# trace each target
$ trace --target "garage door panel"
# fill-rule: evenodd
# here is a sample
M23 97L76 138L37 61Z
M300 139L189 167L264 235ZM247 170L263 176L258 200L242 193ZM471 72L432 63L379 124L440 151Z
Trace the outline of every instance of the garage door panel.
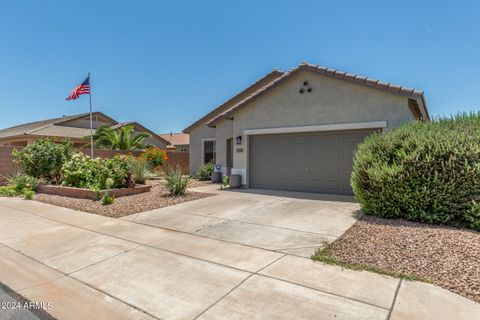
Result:
M261 188L313 192L347 194L352 194L350 183L350 177L352 169L354 151L359 143L372 132L371 130L357 131L289 134L265 135L251 136L249 146L249 172L250 186L254 188Z

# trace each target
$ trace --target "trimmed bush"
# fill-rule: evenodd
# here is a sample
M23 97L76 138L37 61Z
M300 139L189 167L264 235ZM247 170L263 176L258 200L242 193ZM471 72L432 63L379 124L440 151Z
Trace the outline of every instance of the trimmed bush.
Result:
M360 144L356 153L351 181L353 190L364 212L384 218L400 218L428 223L453 224L467 225L473 228L480 229L480 217L478 205L474 201L480 201L480 113L478 114L460 115L447 119L439 119L429 123L415 122L404 125L386 134L373 134Z
M107 188L106 182L109 177L113 182L111 188L117 188L122 187L125 185L128 173L128 165L125 157L117 156L113 158L109 159L98 158L92 159L82 153L75 153L68 162L63 165L62 169L63 179L62 184L68 186L81 188L98 189L102 190Z
M212 174L215 168L215 165L212 163L206 163L208 164L201 165L197 170L195 177L196 178L201 181L206 181L210 180Z
M184 175L182 168L178 165L174 167L172 166L166 166L164 170L164 176L165 180L164 185L169 192L173 196L180 196L185 194L190 180L190 176Z
M69 140L65 140L61 143L56 143L50 139L39 139L39 140L20 151L16 150L13 150L12 154L14 161L20 165L22 172L30 176L38 178L43 178L50 182L59 183L61 176L61 169L64 163L70 159L72 155L72 145Z

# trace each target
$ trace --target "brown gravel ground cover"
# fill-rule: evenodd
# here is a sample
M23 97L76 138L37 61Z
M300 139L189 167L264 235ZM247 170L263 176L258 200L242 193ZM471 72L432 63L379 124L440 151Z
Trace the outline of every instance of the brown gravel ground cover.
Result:
M348 266L360 266L365 269L372 269L388 273L410 275L425 280L471 299L480 302L480 233L472 230L441 226L435 226L401 220L392 220L382 219L370 216L364 216L345 233L345 234L321 251L317 252L312 258L323 261Z
M194 179L192 179L189 184L190 189L191 188L200 187L210 185L214 184L210 181L202 181Z
M152 185L150 192L135 195L116 198L113 204L107 205L102 205L101 201L95 201L87 199L82 199L46 194L36 194L33 199L37 201L68 208L116 218L125 216L131 214L155 209L211 196L214 194L187 191L186 195L175 197L169 196L168 192L162 187L158 180L147 181L147 183Z

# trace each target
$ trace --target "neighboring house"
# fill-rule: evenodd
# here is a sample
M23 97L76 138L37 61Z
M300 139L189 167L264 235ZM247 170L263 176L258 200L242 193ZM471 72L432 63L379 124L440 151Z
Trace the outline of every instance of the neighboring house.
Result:
M190 172L195 172L198 166L210 161L221 165L223 174L233 173L241 175L243 183L246 187L341 194L351 194L350 179L355 148L369 133L387 131L409 121L416 120L429 121L429 116L423 92L360 76L310 64L304 63L287 72L275 70L203 117L183 131L190 134Z
M57 140L61 140L68 137L73 143L75 148L81 148L87 146L89 142L90 130L90 126L89 113L66 116L23 124L0 130L0 145L15 146L25 146L34 142L40 138L48 137ZM162 148L166 148L168 142L150 130L135 122L128 122L120 123L108 116L100 112L93 112L93 126L94 130L105 125L116 128L129 124L134 126L135 133L146 132L152 136L145 139L145 143Z
M183 133L170 133L168 134L159 134L159 136L167 141L168 141L167 149L170 150L180 152L189 152L189 134Z

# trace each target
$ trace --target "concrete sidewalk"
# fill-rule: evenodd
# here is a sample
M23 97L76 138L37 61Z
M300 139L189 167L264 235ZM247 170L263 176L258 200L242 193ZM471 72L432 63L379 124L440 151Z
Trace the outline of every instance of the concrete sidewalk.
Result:
M307 258L228 241L215 239L186 230L175 230L124 220L109 218L15 198L0 198L0 281L30 300L38 302L53 302L53 308L47 312L60 319L471 319L480 313L480 305L441 288L420 282L408 282L372 273L347 270L314 262Z

